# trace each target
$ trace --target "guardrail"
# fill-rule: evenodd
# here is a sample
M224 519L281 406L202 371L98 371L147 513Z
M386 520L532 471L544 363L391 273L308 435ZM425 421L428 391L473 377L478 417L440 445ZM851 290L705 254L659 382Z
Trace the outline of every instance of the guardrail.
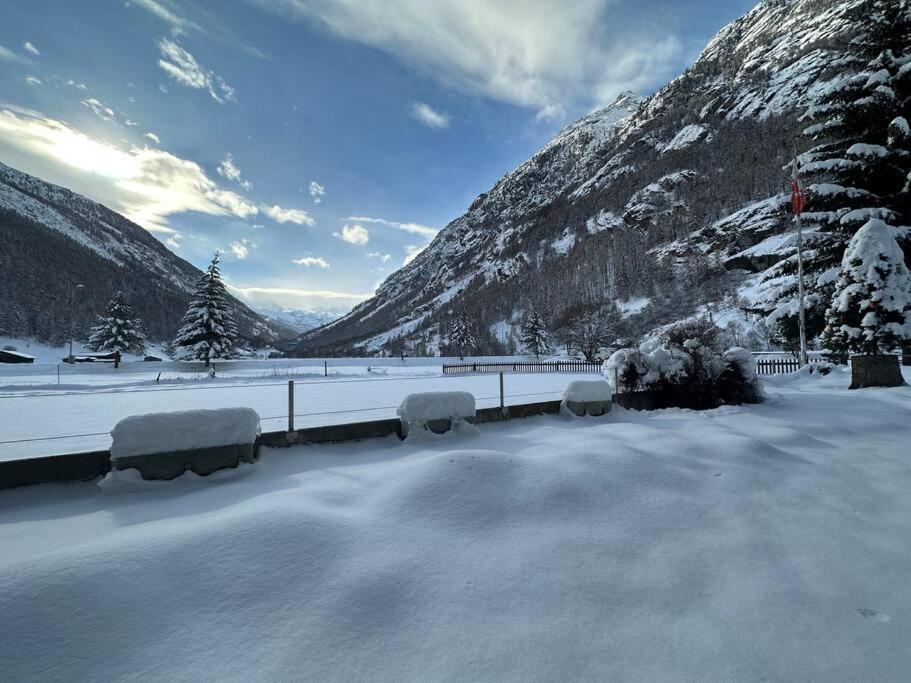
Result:
M600 373L602 364L597 362L577 361L541 361L539 362L500 362L478 363L446 364L442 366L444 375L451 375L481 373L557 373Z

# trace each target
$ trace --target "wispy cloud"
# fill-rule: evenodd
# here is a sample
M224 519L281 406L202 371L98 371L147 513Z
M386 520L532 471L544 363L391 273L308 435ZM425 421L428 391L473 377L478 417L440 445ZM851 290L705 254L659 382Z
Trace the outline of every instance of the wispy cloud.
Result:
M367 293L352 293L330 290L316 290L281 287L255 286L237 286L231 283L227 283L228 288L236 295L252 304L270 306L276 303L293 308L311 308L321 306L353 305L373 296L373 292Z
M42 86L42 81L33 75L29 74L25 78L26 83L33 86Z
M309 192L315 204L320 204L325 193L325 189L324 186L315 181L311 181L309 185Z
M428 104L421 102L417 102L412 105L412 116L421 123L428 127L439 129L448 127L450 119L448 115L435 110Z
M32 61L1 45L0 46L0 60L23 65L35 65Z
M67 124L36 112L0 107L0 141L24 153L40 166L71 169L68 182L74 189L108 205L149 230L172 235L176 231L168 225L168 217L182 212L193 211L214 215L245 218L258 212L258 207L235 193L222 189L194 162L155 148L130 146L122 148L89 136L72 128Z
M256 243L245 238L239 240L233 241L229 244L229 252L238 260L245 260L249 254L250 250L259 247Z
M131 0L133 4L147 11L167 23L173 28L179 29L185 31L193 31L201 33L205 33L204 29L198 24L190 20L178 13L178 11L167 6L166 3L159 0Z
M35 56L40 56L40 52L37 47L27 40L23 45L23 47L26 51Z
M549 104L539 110L535 116L535 120L539 122L548 122L550 123L560 121L566 118L567 113L563 106L558 104Z
M330 265L323 257L302 257L304 258L294 259L291 263L307 267L315 266L324 269L329 269Z
M279 223L291 223L311 226L315 224L315 220L305 211L298 209L288 208L284 208L276 204L262 207L263 213L274 220Z
M332 235L348 243L361 246L367 244L369 240L369 232L362 226L357 224L343 226L341 233L335 231Z
M623 89L642 91L663 82L684 64L682 46L672 33L672 27L657 20L619 30L612 18L617 0L519 0L495 2L488 0L436 0L430 3L411 0L387 0L381 3L358 0L253 0L267 9L304 19L335 34L381 50L458 90L540 110L550 105L587 107L610 102Z
M116 121L116 116L114 110L110 107L101 102L95 98L90 98L82 100L81 104L91 110L95 115L104 120L112 123Z
M366 255L369 258L374 258L378 259L383 263L387 263L392 258L390 254L386 253L372 252Z
M235 90L219 76L212 71L201 66L192 54L174 40L164 38L159 41L158 45L163 58L159 60L159 66L176 82L190 88L207 90L211 97L222 105L227 101L235 101Z
M397 222L380 218L361 216L350 216L347 220L360 223L368 223L379 224L390 227L410 233L420 235L429 239L433 239L439 231L438 229L410 222Z
M402 264L404 266L408 265L411 262L425 249L427 245L409 245L405 247L405 257Z
M242 174L240 169L234 161L232 155L228 153L217 168L217 173L225 178L238 183L244 190L249 191L252 189L252 183L242 178Z
M160 138L155 133L151 132L146 132L142 137L151 141L156 144L160 144Z

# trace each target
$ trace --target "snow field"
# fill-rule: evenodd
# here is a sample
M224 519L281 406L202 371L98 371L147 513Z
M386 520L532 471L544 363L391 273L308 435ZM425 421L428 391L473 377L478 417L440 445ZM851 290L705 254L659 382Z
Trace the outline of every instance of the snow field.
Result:
M911 435L911 389L847 391L848 374L838 369L829 376L797 375L767 380L767 403L698 413L679 409L642 413L617 410L605 421L574 421L548 416L482 426L482 437L406 445L393 439L265 451L259 465L240 476L209 480L184 477L170 485L112 497L91 483L12 490L0 496L0 661L9 680L67 681L84 679L334 680L903 680L911 663L911 591L906 578L911 559L911 478L906 447Z

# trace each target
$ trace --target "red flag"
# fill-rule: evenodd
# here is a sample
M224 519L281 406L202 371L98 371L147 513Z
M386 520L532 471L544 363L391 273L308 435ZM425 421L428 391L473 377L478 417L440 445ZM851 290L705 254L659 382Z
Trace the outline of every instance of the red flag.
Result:
M793 162L793 169L791 183L791 199L792 213L799 216L803 211L806 205L806 197L801 186L798 169L796 157Z

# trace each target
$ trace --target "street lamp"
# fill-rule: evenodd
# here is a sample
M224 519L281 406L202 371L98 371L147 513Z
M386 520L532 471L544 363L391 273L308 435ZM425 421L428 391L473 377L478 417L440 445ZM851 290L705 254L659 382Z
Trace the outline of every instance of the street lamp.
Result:
M80 289L84 289L84 285L80 284L76 284L70 291L69 311L70 327L70 336L68 361L71 365L74 361L73 350L73 339L75 332L74 319L74 315L73 311L76 291Z

